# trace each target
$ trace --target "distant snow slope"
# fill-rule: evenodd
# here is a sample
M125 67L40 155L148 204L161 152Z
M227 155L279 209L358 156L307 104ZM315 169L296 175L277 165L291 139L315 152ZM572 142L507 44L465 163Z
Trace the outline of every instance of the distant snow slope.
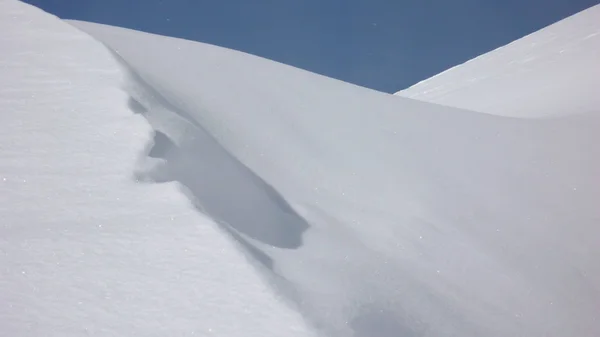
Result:
M600 4L507 45L462 64L404 90L400 91L396 95L444 105L499 115L534 118L591 112L597 111L600 104L599 90L600 86Z
M141 181L177 181L198 209L214 218L258 263L257 268L326 336L487 336L570 336L593 337L600 335L600 244L600 209L597 204L600 199L599 111L558 118L537 120L509 118L445 107L375 92L236 51L114 27L76 21L71 23L108 45L129 75L126 87L132 108L146 118L156 132L154 145L135 172ZM498 87L490 101L513 94L510 88ZM569 92L552 98L556 104L573 98Z
M133 172L138 155L142 154L152 131L143 118L134 115L127 106L127 97L119 88L123 76L114 59L103 46L70 25L20 2L0 0L0 336L78 336L257 336L311 336L301 316L280 302L231 241L221 234L212 222L196 212L179 192L175 184L149 185L134 183Z

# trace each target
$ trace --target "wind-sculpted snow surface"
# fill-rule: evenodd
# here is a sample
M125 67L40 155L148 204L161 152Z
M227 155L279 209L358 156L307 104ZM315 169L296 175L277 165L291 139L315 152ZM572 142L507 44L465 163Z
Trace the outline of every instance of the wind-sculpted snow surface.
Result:
M396 95L444 105L499 115L534 118L552 117L576 114L597 112L600 105L600 96L598 92L600 85L600 4L588 9L541 30L414 85L407 89L399 91Z
M313 336L303 317L285 305L229 239L207 218L190 206L175 184L138 184L131 178L137 155L147 141L152 130L141 116L132 114L127 105L127 95L119 88L123 75L116 61L101 44L72 26L31 6L13 0L0 0L0 337L158 336L297 337ZM291 230L303 231L302 222ZM261 183L248 179L245 186ZM280 244L291 246L298 243L285 241Z
M499 336L600 336L600 276L599 253L600 188L597 137L600 118L595 112L560 118L537 120L515 119L444 107L379 93L239 52L208 45L90 23L72 22L110 48L129 75L126 86L132 110L143 115L155 131L154 141L141 156L136 174L140 181L177 181L198 210L212 217L256 262L268 281L317 328L328 336ZM503 88L494 93L501 97Z

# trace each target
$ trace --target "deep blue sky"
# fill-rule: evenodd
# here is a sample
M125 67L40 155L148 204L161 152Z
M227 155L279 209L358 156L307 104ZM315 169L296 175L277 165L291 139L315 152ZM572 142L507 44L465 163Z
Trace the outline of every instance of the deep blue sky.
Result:
M600 0L24 0L62 18L90 21L205 42L244 51L349 82L387 92L395 92L462 62L507 43L600 2Z

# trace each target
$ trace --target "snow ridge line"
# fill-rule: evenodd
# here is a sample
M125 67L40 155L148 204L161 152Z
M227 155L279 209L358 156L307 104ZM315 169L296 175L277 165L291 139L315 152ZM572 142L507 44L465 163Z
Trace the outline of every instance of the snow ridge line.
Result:
M154 129L153 141L146 151L135 174L138 181L150 181L155 182L178 181L184 188L184 192L195 206L214 220L228 233L247 248L249 252L265 266L272 268L272 262L256 245L264 245L286 249L294 249L302 246L302 234L309 228L308 224L271 185L260 177L229 152L196 120L150 85L120 56L109 48L121 65L127 75L124 90L130 95L129 105L133 112L141 114Z

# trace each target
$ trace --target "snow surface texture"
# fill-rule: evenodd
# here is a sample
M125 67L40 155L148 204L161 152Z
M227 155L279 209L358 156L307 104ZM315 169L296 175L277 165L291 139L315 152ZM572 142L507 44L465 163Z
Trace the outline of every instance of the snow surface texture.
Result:
M598 111L549 119L516 119L440 106L372 91L243 53L199 43L84 22L70 22L102 42L114 53L114 60L98 43L51 17L22 4L0 0L0 42L9 52L1 54L0 105L3 112L0 155L2 211L1 254L0 303L0 327L9 335L97 335L156 335L281 336L310 335L313 327L323 336L389 337L394 336L573 336L594 337L600 335L600 298L599 194ZM122 73L128 97L120 92ZM144 148L150 129L154 136Z
M399 92L395 95L466 109L499 115L534 118L592 112L596 112L600 104L600 17L600 4L507 45L485 54Z
M255 337L311 336L303 318L281 302L233 243L220 233L212 221L197 213L174 184L146 185L136 183L133 178L136 158L153 132L144 119L133 114L127 106L127 95L120 90L122 74L115 60L103 46L70 25L20 2L0 0L0 336L75 336L214 336Z

